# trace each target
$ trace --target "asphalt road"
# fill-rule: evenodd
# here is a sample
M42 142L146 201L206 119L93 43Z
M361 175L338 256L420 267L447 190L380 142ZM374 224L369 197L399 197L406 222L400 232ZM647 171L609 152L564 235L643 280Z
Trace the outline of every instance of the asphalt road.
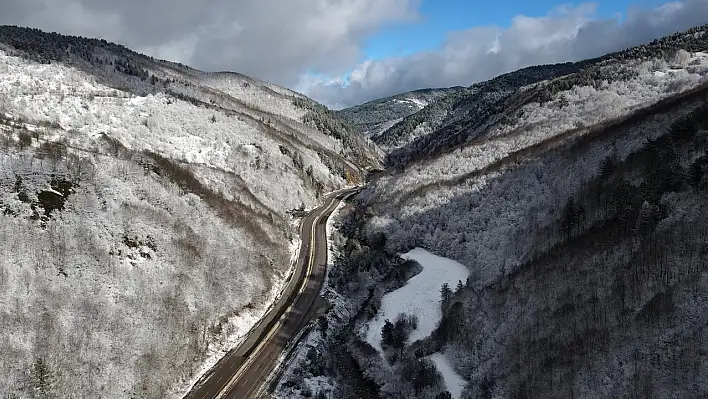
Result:
M326 221L341 200L358 189L349 189L336 192L327 197L323 205L306 216L300 226L301 242L300 253L293 276L280 299L272 309L251 331L247 339L238 347L228 353L208 372L202 378L185 397L185 399L197 399L228 398L241 399L263 397L265 379L274 371L280 356L292 340L307 326L323 303L319 298L326 274L327 254Z

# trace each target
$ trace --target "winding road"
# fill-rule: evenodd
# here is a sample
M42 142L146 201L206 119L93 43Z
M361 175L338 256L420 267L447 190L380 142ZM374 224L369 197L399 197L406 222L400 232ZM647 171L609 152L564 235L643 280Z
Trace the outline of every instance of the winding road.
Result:
M252 330L242 344L228 353L196 383L184 399L241 399L265 397L265 381L278 365L278 360L297 336L310 322L325 303L320 299L320 293L326 276L327 252L326 221L339 203L359 189L353 188L335 192L327 196L323 205L309 213L300 225L301 244L300 251L292 278L283 292L280 299Z

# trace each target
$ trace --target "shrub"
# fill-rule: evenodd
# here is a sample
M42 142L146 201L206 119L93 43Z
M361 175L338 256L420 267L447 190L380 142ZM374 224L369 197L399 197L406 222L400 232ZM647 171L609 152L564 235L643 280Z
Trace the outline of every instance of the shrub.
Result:
M31 146L32 142L32 135L29 133L24 131L19 133L19 145L21 149L27 148L27 147Z
M46 157L55 160L59 160L63 158L67 155L67 149L65 144L60 142L45 141L40 145L39 150L39 154L40 158Z

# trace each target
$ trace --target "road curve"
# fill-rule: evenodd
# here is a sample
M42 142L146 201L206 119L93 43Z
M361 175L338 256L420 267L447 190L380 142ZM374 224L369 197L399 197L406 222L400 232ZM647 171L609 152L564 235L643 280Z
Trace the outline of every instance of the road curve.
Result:
M185 397L185 399L241 399L257 397L263 389L263 384L268 376L273 372L279 358L287 346L312 319L321 303L320 294L326 275L327 253L326 222L331 214L342 200L358 189L354 188L337 191L326 197L324 204L307 215L300 226L301 244L300 251L292 278L278 302L251 331L242 344L228 353L210 370L206 373Z

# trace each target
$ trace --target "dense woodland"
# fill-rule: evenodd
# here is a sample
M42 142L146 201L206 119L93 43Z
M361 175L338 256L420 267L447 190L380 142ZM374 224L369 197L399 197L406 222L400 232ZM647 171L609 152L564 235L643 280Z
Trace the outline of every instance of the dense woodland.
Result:
M484 281L477 272L460 287L440 287L444 319L430 339L412 344L406 341L406 330L416 321L405 318L390 321L381 336L391 367L383 365L377 352L356 335L356 321L372 317L383 294L403 284L415 271L415 266L397 261L394 254L405 249L387 242L386 235L365 228L365 211L352 211L343 227L348 239L332 275L332 286L352 302L352 309L361 309L333 332L321 351L332 351L333 357L308 359L303 366L318 365L310 374L334 376L340 384L331 397L436 398L445 396L439 373L422 358L440 350L453 359L462 375L469 379L465 397L563 397L574 396L615 397L664 397L676 394L687 398L708 395L708 386L699 378L706 373L706 282L704 275L708 257L708 222L703 211L708 204L708 105L705 101L671 124L667 134L646 141L642 147L624 157L611 150L597 164L591 178L575 188L565 200L557 200L553 219L516 234L532 237L535 249L522 255L523 261L513 268L502 267L498 276ZM549 153L523 168L530 172L543 162L548 177L582 165L582 152L610 148L622 131L618 129L606 138L579 141ZM406 222L410 229L428 225L437 231L432 236L447 240L436 217L427 220L424 214ZM459 215L459 206L467 200L459 199L436 211ZM425 244L410 237L405 247ZM457 238L454 245L464 245L464 238ZM565 184L561 179L553 178L554 184Z
M331 110L301 95L241 75L226 73L215 79L210 75L183 65L156 59L133 51L123 46L102 40L44 32L38 29L9 26L0 26L0 49L46 65L53 62L72 66L93 76L103 84L140 95L163 93L192 102L196 105L216 109L248 108L251 112L261 110L267 102L266 98L252 97L245 100L236 96L229 98L216 91L205 89L204 84L221 90L221 83L214 80L227 79L229 75L244 83L244 87L254 86L270 95L281 98L288 104L271 110L266 107L266 111L276 114L281 110L292 105L308 111L295 119L340 141L343 147L342 154L356 164L365 167L378 166L376 150ZM274 120L273 115L261 114L257 117Z
M597 59L525 69L447 93L378 136L375 141L389 150L389 170L373 179L345 213L329 280L334 307L314 325L319 338L282 383L307 397L448 399L450 395L429 355L442 352L468 383L463 397L707 397L706 291L708 170L707 27L703 26ZM162 397L184 391L203 363L234 344L257 319L285 279L294 230L293 210L313 206L324 191L359 181L364 168L378 167L377 150L334 112L290 91L234 74L209 74L137 54L105 41L43 33L37 30L2 26L0 33L0 222L0 300L10 309L0 313L3 328L0 394L10 397L61 397L77 390L91 397ZM430 337L414 343L408 338L420 320L404 313L384 324L381 354L362 339L361 329L377 312L383 297L420 271L420 265L397 257L415 246L464 263L471 271L469 280L440 288L441 323ZM353 123L361 126L398 115L398 109L363 118ZM305 380L331 380L330 389L312 390Z

